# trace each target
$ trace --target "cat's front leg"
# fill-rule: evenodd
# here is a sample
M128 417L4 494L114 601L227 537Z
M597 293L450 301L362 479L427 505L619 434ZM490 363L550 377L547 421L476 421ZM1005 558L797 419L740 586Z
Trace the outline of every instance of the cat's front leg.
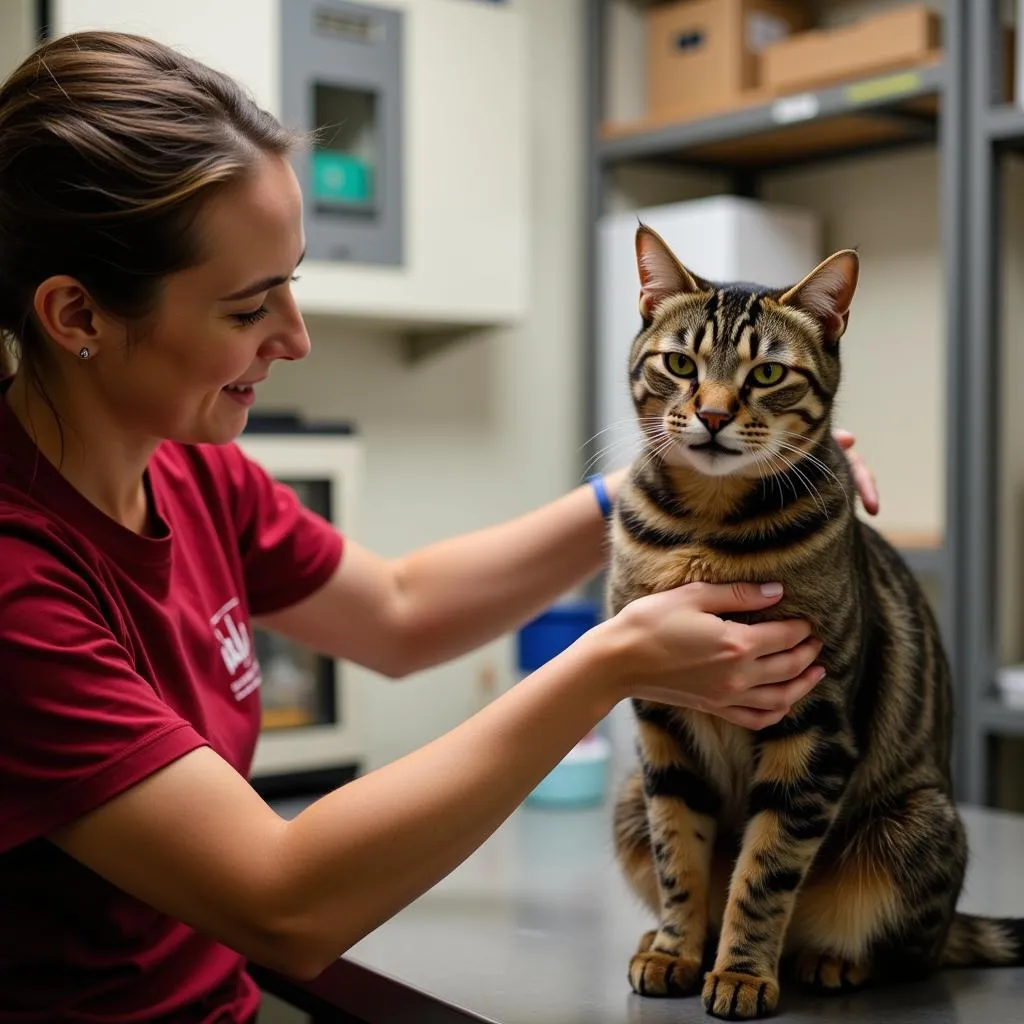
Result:
M843 716L837 701L819 692L784 721L760 733L757 765L749 800L748 819L739 856L732 876L715 967L706 977L703 990L704 1009L713 1016L731 1021L765 1017L775 1011L779 997L778 969L786 933L798 891L835 816L856 762L855 746L841 725Z
M652 859L659 899L659 928L645 937L630 963L629 978L635 992L649 996L679 996L698 993L701 985L705 942L708 931L709 878L721 799L714 787L706 780L688 750L689 742L683 726L662 705L638 704L640 753Z

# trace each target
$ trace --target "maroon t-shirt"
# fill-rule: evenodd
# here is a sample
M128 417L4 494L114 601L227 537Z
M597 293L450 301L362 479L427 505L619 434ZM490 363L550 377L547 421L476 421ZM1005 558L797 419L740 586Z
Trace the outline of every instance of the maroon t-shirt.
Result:
M290 489L274 481L232 444L222 446L162 444L151 461L147 479L155 528L150 536L138 536L108 518L70 486L35 446L0 397L0 1020L168 1024L250 1021L260 999L240 955L124 893L59 850L45 836L186 753L205 744L247 775L258 734L260 669L253 648L250 616L282 608L310 594L328 579L341 558L342 540L335 529L303 507Z

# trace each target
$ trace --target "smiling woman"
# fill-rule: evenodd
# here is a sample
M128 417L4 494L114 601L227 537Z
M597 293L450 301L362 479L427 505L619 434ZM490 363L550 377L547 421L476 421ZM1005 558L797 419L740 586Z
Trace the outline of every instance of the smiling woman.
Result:
M125 523L139 514L141 472L160 439L217 443L237 436L253 398L252 385L265 378L274 360L302 358L309 349L304 325L287 287L304 248L300 190L286 158L296 140L277 121L254 106L233 81L144 39L98 34L55 41L47 47L45 72L31 59L5 85L0 115L0 177L4 199L0 212L0 327L16 344L21 368L5 399L14 416L32 427L35 442L98 506ZM111 462L103 480L84 472L84 451L106 449L116 436L116 446L131 455L122 466ZM123 98L127 91L148 98L127 123ZM74 425L72 446L62 425Z
M252 1024L259 1000L245 958L310 977L468 857L617 701L638 695L705 709L753 729L777 720L815 684L815 644L802 620L743 627L717 614L765 609L779 600L779 588L693 586L640 603L599 626L478 714L421 750L322 797L291 822L277 816L247 783L260 724L259 667L251 641L254 620L316 650L396 678L463 654L518 627L601 568L607 525L587 485L525 516L388 560L375 555L305 508L236 445L258 385L278 361L304 358L310 342L289 287L305 248L301 194L288 160L295 139L228 78L148 39L90 31L46 42L0 88L0 323L21 358L15 373L0 381L0 1012L0 1022L33 1020Z

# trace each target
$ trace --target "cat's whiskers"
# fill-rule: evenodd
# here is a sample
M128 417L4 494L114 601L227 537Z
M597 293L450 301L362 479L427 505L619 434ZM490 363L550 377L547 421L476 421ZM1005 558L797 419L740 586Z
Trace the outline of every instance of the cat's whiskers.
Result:
M630 427L638 424L641 428L646 424L659 424L662 420L662 416L629 416L610 423L597 431L581 444L578 450L583 450L603 434L622 427Z
M776 487L778 487L780 499L780 504L784 504L784 494L781 481L778 474L773 468L769 457L772 453L770 451L750 449L750 453L754 458L755 464L758 468L759 478L764 482L765 476L761 471L762 464L768 473L767 479L771 482L773 493Z
M807 494L812 497L824 516L828 519L828 510L825 502L813 482L799 467L796 463L785 458L781 452L774 451L768 446L763 446L762 451L780 462L785 469L778 475L789 482L795 498L799 498L793 478L794 474L807 489ZM783 448L798 451L794 446L782 441L777 441Z
M788 472L792 468L792 464L779 453L774 451L766 445L759 446L759 452L767 461L770 473L779 483L780 500L784 500L782 481L788 483L793 493L795 501L800 498L795 485ZM781 470L773 468L773 461L781 465Z
M613 456L617 449L621 451L626 451L627 447L631 449L636 447L637 443L634 439L617 439L599 450L586 461L581 474L584 477L589 474L598 463Z
M783 448L798 454L832 478L842 491L845 503L849 506L850 502L849 495L841 480L829 466L816 457L781 439L777 439L777 444ZM796 464L791 463L794 472L800 472Z
M752 450L748 452L754 460L755 466L757 470L758 479L763 483L766 479L765 471L767 471L767 479L772 482L774 491L775 476L771 471L770 465L760 452Z
M774 470L779 480L780 496L783 494L783 482L789 485L795 500L799 500L800 495L790 472L791 464L779 453L769 450L767 454L773 462L777 462L781 469Z
M807 475L795 462L789 462L789 469L806 487L809 495L813 497L817 506L820 508L823 515L826 519L829 518L827 506L818 489L813 482ZM789 447L783 442L778 442L784 446Z
M618 450L624 452L634 449L638 446L638 438L634 436L621 437L621 435L600 448L587 459L582 471L581 476L585 477L600 462ZM661 423L661 416L647 416L624 418L612 423L598 431L582 444L578 450L582 451L602 434L626 426L639 425L643 436L639 443L643 442L648 437L644 427L656 426Z
M665 452L675 445L677 441L676 437L662 430L662 438L651 448L646 453L643 461L638 467L637 472L642 472L653 462L660 459Z
M843 492L846 503L850 504L849 494L841 479L826 463L811 453L795 447L791 444L780 440L780 444L784 444L794 451L799 451L802 456L833 479ZM779 433L793 437L807 439L806 436L790 430L783 430Z

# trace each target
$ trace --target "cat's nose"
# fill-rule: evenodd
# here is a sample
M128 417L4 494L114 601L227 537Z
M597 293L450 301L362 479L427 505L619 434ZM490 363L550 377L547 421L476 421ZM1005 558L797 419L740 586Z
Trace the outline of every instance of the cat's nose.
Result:
M711 434L717 433L733 419L733 415L729 411L718 408L703 408L697 411L697 416Z

